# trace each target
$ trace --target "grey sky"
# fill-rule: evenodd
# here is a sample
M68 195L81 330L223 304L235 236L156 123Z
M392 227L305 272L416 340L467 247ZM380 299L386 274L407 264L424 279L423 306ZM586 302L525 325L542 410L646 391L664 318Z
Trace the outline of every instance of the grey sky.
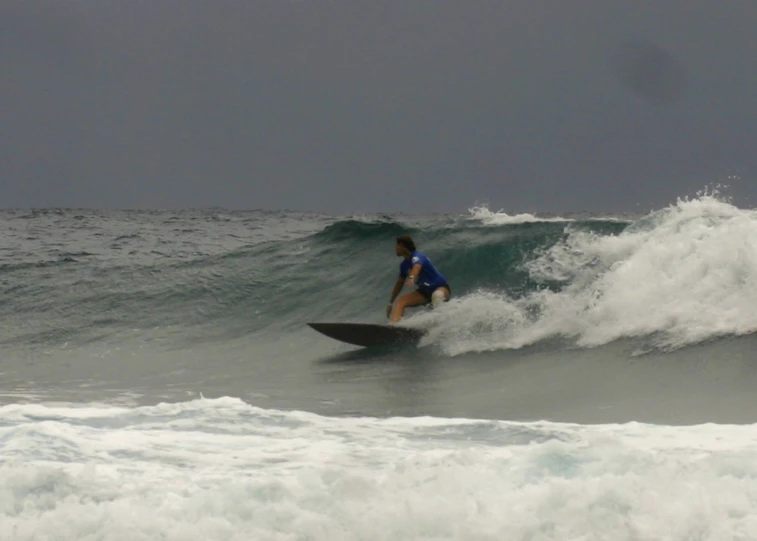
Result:
M312 0L231 1L227 0L1 0L0 5L0 113L0 206L155 207L211 206L329 211L462 211L479 202L510 211L643 210L659 207L728 177L736 204L750 207L757 198L757 68L757 7L753 3L694 0L520 0L516 1Z

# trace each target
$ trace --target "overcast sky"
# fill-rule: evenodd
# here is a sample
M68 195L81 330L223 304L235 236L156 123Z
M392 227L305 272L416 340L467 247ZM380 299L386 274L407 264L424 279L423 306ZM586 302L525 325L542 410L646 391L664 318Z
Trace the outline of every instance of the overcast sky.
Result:
M87 207L150 208L219 206L234 209L291 209L346 212L361 211L462 212L479 202L506 211L634 211L658 208L716 182L729 183L736 205L750 208L757 200L757 3L702 0L328 0L0 0L0 207Z

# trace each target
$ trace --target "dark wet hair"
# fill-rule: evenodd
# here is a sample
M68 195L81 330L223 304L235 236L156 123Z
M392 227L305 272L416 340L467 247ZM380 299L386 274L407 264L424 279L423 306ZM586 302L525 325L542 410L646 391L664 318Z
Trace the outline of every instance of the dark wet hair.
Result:
M396 238L396 242L404 247L411 252L416 251L416 247L414 242L411 236L407 234L402 234L404 235L400 235Z

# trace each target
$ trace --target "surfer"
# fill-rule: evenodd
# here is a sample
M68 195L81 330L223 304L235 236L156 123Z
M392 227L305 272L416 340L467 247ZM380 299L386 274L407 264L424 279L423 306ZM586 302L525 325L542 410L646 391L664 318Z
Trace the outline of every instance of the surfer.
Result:
M396 237L395 252L398 257L403 257L400 267L399 275L395 283L386 312L392 323L396 323L403 317L405 309L411 307L431 304L434 308L449 300L451 293L450 287L445 277L441 274L424 254L416 250L415 244L410 235L404 234ZM418 287L415 291L408 292L395 301L404 285Z

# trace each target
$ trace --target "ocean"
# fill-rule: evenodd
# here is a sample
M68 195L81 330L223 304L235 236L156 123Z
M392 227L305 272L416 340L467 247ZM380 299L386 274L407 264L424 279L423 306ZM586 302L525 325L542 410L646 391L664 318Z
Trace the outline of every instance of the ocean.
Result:
M334 215L213 209L149 211L52 209L1 211L0 283L0 540L229 540L754 540L757 532L757 214L715 194L704 194L649 212L632 215L558 215L510 214L477 207L459 215ZM403 323L429 331L417 346L361 349L329 339L306 326L311 321L386 322L385 308L401 261L394 254L394 237L407 232L450 281L454 298L440 308L412 308Z

